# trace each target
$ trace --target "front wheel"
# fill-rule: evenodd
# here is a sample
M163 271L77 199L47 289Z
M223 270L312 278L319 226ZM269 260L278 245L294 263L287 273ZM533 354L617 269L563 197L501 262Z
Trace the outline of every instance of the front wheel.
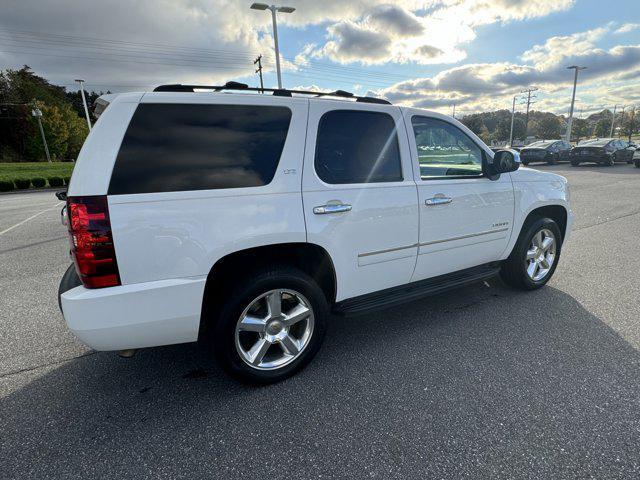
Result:
M289 267L275 267L260 271L248 276L230 291L220 312L212 337L214 352L224 370L238 380L256 384L265 384L277 382L294 374L306 366L319 350L323 340L329 315L329 307L324 293L312 278L302 271Z
M609 157L606 162L605 165L610 166L614 166L616 161L616 159L615 155L613 155Z
M640 159L635 159L634 161L634 165L636 168L640 168Z
M531 290L539 288L546 284L552 276L559 260L562 241L561 232L555 221L549 218L538 218L525 225L511 254L502 266L500 274L502 278L508 285L525 290Z
M552 154L548 159L547 162L548 165L555 165L557 162L557 156L556 156Z
M580 161L572 159L570 161L571 166L578 166L580 165Z

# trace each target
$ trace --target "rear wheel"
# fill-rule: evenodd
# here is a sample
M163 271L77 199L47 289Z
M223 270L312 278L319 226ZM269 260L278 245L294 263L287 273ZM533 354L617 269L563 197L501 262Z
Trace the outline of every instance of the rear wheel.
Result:
M560 255L562 240L559 228L555 221L549 218L536 218L525 225L511 254L501 268L501 276L504 281L511 286L526 290L531 290L539 288L546 284L554 273Z
M235 378L249 383L264 384L280 381L292 375L306 366L316 354L322 343L329 314L328 303L320 287L305 272L289 267L277 267L260 271L248 276L230 291L222 307L212 336L215 355L225 371Z

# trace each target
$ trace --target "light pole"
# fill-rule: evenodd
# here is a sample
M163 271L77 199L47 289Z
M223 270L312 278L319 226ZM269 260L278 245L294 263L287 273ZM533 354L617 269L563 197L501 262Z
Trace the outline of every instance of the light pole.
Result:
M617 105L618 104L614 105L614 109L612 115L612 119L611 123L610 132L609 138L613 138L613 134L615 119Z
M50 155L44 131L41 120L42 114L41 110L35 106L32 110L32 116L36 117L37 119L41 135L45 151L48 162L51 163Z
M510 130L509 141L509 147L513 146L512 145L513 139L514 114L515 116L515 104L517 97L517 95L513 97L512 111L511 120Z
M277 24L276 12L287 13L291 13L295 11L295 8L291 7L271 5L260 3L253 3L250 8L258 10L270 10L272 15L272 19L274 39L276 60L276 67L278 84L278 88L282 90L282 84L278 41Z
M84 109L88 126L89 130L90 132L92 127L91 124L88 109L84 92L84 88L83 86L84 80L82 79L75 79L75 82L79 83L81 95L84 107Z
M576 90L578 74L579 71L588 68L575 65L567 67L567 69L574 69L575 71L573 90L571 103L566 135L566 141L570 143L571 135L572 123L574 107Z

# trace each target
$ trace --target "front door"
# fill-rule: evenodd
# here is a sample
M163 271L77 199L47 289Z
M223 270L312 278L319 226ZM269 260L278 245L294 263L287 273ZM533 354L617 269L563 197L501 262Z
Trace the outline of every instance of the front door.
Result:
M426 116L408 111L406 115L407 128L411 133L410 138L418 188L420 219L419 253L413 280L420 280L480 265L500 259L507 246L511 234L514 211L514 195L510 174L504 174L492 181L483 174L483 160L489 153L457 125L443 117Z
M418 212L416 187L413 176L410 152L401 111L398 107L382 105L351 103L344 110L343 102L327 101L310 101L308 128L303 177L303 200L308 242L321 246L331 255L336 273L338 301L410 282L416 261L418 236Z

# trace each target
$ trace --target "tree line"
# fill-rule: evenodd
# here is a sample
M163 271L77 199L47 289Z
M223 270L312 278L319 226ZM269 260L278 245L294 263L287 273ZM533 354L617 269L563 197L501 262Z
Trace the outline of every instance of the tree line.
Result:
M18 70L8 69L0 72L0 162L31 161L47 161L37 119L31 114L34 108L40 109L42 113L41 119L52 160L61 161L72 160L76 158L88 132L80 91L70 92L63 87L54 85L34 73L27 65ZM91 105L103 92L86 92L87 102Z
M528 137L535 137L539 139L559 139L566 134L567 120L564 116L558 116L550 112L530 111L528 117L523 113L518 112L514 115L513 134L514 143L518 141L524 143ZM495 111L478 113L464 116L460 121L464 124L484 141L489 144L493 142L508 142L511 128L511 111L505 109ZM572 125L572 141L593 137L608 137L610 133L613 114L610 110L605 109L600 112L592 114L585 118L573 118ZM622 112L616 112L614 127L614 136L626 137L630 140L632 136L640 132L640 113L634 108L629 108Z

